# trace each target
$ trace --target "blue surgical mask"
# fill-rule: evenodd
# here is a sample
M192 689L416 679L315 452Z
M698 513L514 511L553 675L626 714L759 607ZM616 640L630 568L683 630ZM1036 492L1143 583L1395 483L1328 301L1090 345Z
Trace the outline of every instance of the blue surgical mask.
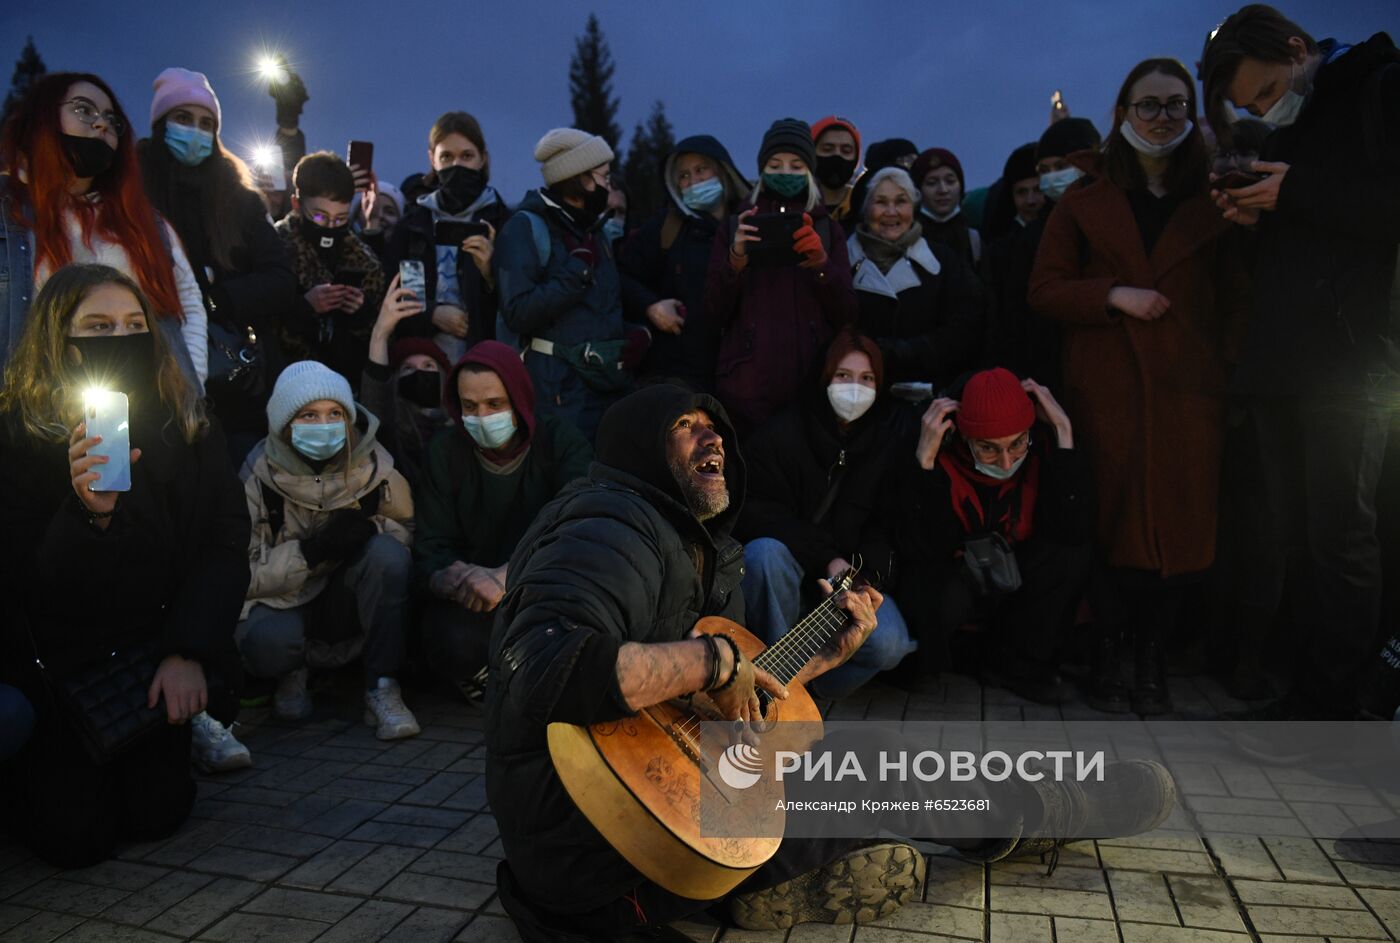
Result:
M610 217L603 223L602 232L605 238L610 242L615 242L623 237L626 231L623 221L615 217Z
M168 122L166 126L165 139L166 144L172 154L179 162L188 166L197 166L210 156L213 149L214 135L191 126Z
M467 416L462 417L462 422L466 431L482 449L495 450L502 448L509 443L517 430L512 410L505 410L501 412L489 414L485 417Z
M1040 175L1040 189L1045 197L1053 201L1057 201L1062 198L1068 187L1083 176L1083 171L1076 167L1070 166L1057 171L1047 172Z
M995 480L1004 481L1013 477L1019 470L1028 455L1023 455L1019 458L1014 460L1010 468L1003 468L998 465L988 465L977 459L976 454L971 448L970 442L969 449L973 456L975 470L979 473Z
M706 180L696 183L682 190L681 197L686 207L693 211L702 212L712 209L724 197L724 187L722 181L717 177L712 177Z
M1155 144L1142 137L1133 127L1126 118L1121 124L1119 130L1123 137L1132 148L1144 156L1156 158L1169 156L1187 139L1194 129L1194 122L1188 120L1183 129L1178 135L1166 142Z
M332 423L296 423L291 426L291 438L293 447L306 457L316 461L325 461L335 456L344 448L347 438L346 426L344 422Z

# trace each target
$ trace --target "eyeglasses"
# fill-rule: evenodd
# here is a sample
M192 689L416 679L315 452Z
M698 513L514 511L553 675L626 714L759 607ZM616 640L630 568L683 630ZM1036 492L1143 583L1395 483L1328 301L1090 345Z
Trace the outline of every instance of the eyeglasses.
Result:
M91 127L101 119L104 123L117 137L121 137L127 130L126 122L113 111L101 112L93 101L83 97L76 97L62 103L68 107L71 114L86 126Z
M1013 459L1018 459L1027 453L1032 443L1028 431L1006 446L1000 446L989 442L979 441L974 441L970 443L971 450L979 461L990 464L998 460L1003 453Z
M335 228L347 225L349 221L349 212L334 215L318 211L306 212L304 217L319 227Z
M1184 118L1188 115L1190 104L1188 100L1181 98L1174 98L1164 104L1157 100L1149 98L1136 102L1131 105L1139 119L1145 121L1154 120L1165 109L1168 118L1172 120L1179 120Z
M590 173L596 185L606 189L612 189L613 175L610 173L604 174L600 177L596 174Z

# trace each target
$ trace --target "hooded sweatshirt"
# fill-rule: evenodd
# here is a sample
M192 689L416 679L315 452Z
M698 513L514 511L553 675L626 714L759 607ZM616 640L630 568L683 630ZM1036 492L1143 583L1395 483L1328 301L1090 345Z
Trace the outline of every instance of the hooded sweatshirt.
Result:
M491 683L488 693L487 791L513 873L525 895L559 913L577 913L613 900L635 888L643 879L595 830L567 795L548 755L545 728L552 721L586 724L623 719L631 713L618 686L616 666L620 648L626 642L670 642L682 639L702 616L719 615L742 622L741 546L728 535L740 508L746 475L727 414L714 398L659 383L622 398L603 417L597 434L597 456L587 479L575 482L541 511L512 557L507 595L500 606L491 643ZM687 506L668 468L666 445L673 420L693 408L707 411L724 441L725 473L731 497L729 510L702 524Z
M494 568L508 561L520 539L541 508L574 479L585 475L593 453L584 437L573 426L551 417L535 415L533 385L518 355L499 342L485 340L468 351L449 374L444 406L452 421L430 444L426 477L417 495L416 576L423 587L436 571L459 561ZM462 423L457 378L468 363L489 367L500 378L510 398L517 425L516 438L503 450L485 451L467 433Z
M646 309L659 300L674 298L685 306L685 324L679 336L652 329L653 343L641 370L644 375L679 379L701 391L712 391L722 325L706 310L705 285L714 234L726 215L750 194L750 184L738 171L726 149L713 136L696 135L680 141L665 161L664 178L672 204L644 224L621 247L618 254L624 309L629 320L646 323ZM677 180L677 164L682 154L701 154L718 164L725 189L720 221L708 212L696 212L685 205Z

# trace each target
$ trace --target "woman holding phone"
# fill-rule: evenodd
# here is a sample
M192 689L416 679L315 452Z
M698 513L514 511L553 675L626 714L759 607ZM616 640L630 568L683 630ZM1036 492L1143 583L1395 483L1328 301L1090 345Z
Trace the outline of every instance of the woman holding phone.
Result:
M211 320L231 335L244 339L251 330L262 353L264 375L275 376L279 366L273 349L278 325L297 302L297 281L283 245L268 220L268 210L244 163L224 148L220 135L222 118L219 100L204 74L179 68L167 68L156 77L151 112L151 135L137 144L146 191L155 207L172 224L189 259ZM216 374L207 385L210 403L229 437L231 457L237 467L253 444L266 434L264 408L269 390L231 384Z
M1101 566L1090 595L1097 626L1102 628L1087 700L1098 709L1153 714L1170 711L1162 651L1175 630L1187 586L1202 577L1215 559L1218 492L1223 448L1226 367L1243 325L1247 287L1228 232L1207 194L1208 149L1197 125L1196 86L1185 66L1173 59L1148 59L1131 69L1116 98L1116 128L1105 144L1101 176L1064 194L1049 217L1029 285L1030 307L1064 325L1065 406L1089 453L1098 497L1098 544ZM1118 642L1130 626L1135 666L1131 686L1120 673Z
M183 374L136 280L108 266L74 265L57 269L36 298L24 333L7 366L0 408L0 524L6 535L0 554L11 614L0 631L1 664L16 671L3 681L19 688L39 715L30 743L0 770L0 805L10 830L43 859L63 868L85 867L109 857L120 841L154 841L172 833L189 815L196 791L189 770L191 727L209 709L235 710L238 667L232 634L248 584L248 514L218 427L206 418L197 389ZM112 652L150 641L157 647L147 704L161 708L168 722L101 764L83 748L74 720L48 686L104 665ZM127 395L131 449L128 457L98 455L100 441L88 434L82 415L83 391L96 387ZM121 492L100 490L122 465L129 466L130 488ZM34 664L42 659L47 682Z
M496 235L510 213L495 189L489 185L490 158L479 122L469 113L458 111L442 114L430 129L428 156L432 170L422 179L428 191L407 206L390 239L386 255L386 270L393 271L402 260L422 261L425 275L425 312L400 324L399 333L433 337L453 363L475 342L496 337L497 293L492 267Z
M840 328L855 320L855 302L844 232L828 215L812 172L816 157L810 126L800 120L788 118L775 121L766 132L758 156L760 183L751 194L750 205L717 229L711 253L706 294L707 310L725 327L716 368L716 391L741 433L753 430L773 414L794 401L820 365L822 353Z
M20 342L30 304L49 276L69 263L97 263L111 266L133 278L155 310L155 325L178 343L171 348L194 383L201 385L207 373L207 317L199 287L177 233L154 211L144 192L129 120L108 85L95 74L62 72L46 75L33 85L0 131L0 167L6 168L0 198L0 366L6 362Z

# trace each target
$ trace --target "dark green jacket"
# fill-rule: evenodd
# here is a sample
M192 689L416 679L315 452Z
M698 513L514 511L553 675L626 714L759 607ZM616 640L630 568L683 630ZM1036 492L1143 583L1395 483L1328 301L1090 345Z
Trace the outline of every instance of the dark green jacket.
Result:
M475 453L474 445L460 426L443 430L430 442L426 475L416 495L416 532L414 550L417 583L424 587L433 573L459 560L492 568L505 564L540 509L574 479L585 476L592 457L591 446L574 427L548 416L538 416L530 450L520 467L505 477L484 470Z

